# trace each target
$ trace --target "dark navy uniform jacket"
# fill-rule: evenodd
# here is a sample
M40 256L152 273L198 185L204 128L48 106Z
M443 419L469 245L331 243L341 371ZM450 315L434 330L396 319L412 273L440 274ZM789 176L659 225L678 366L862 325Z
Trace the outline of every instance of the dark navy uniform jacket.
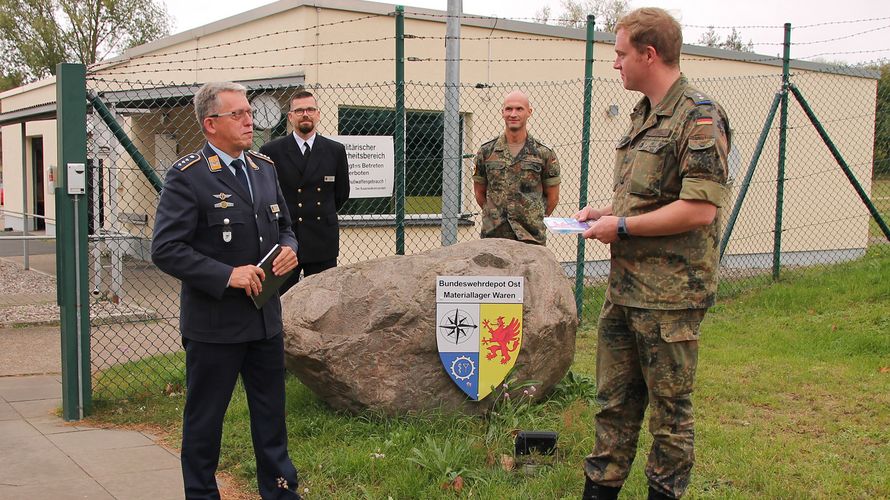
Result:
M282 332L280 299L274 296L258 311L243 289L226 287L234 267L257 263L277 243L290 246L296 251L297 245L273 163L265 156L252 151L244 152L254 200L208 144L203 149L178 160L168 171L158 206L151 249L153 262L163 271L182 281L180 326L183 337L201 342L222 343L244 342L274 337Z
M274 161L292 222L295 235L300 244L298 259L301 264L326 261L337 258L339 251L339 228L337 212L349 197L348 161L345 148L342 144L316 134L308 161L304 160L292 133L265 144L259 150Z

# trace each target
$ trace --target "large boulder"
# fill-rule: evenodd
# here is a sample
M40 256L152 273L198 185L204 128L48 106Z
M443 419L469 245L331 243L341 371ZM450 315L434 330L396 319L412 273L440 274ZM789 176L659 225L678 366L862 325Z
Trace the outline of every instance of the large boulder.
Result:
M305 279L282 297L287 368L332 408L357 412L368 408L391 415L436 408L467 413L478 413L487 409L495 398L492 394L478 402L470 400L451 379L440 362L436 337L436 276L524 276L523 337L515 374L518 381L533 380L541 381L533 397L542 398L566 374L573 359L578 322L572 289L563 269L547 248L503 239L485 239L453 245L410 256L395 256L338 267Z

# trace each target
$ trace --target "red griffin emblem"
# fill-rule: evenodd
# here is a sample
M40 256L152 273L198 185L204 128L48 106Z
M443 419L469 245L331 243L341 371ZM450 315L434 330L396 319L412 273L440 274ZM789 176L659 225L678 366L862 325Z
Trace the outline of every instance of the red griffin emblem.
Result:
M504 324L504 317L497 317L497 327L492 329L489 320L483 320L482 324L489 331L490 338L482 338L482 344L496 344L487 348L489 352L485 357L490 360L494 359L500 351L501 358L500 363L505 365L511 359L510 352L516 351L519 345L520 339L516 337L519 335L520 327L520 323L517 318L513 318L508 326Z

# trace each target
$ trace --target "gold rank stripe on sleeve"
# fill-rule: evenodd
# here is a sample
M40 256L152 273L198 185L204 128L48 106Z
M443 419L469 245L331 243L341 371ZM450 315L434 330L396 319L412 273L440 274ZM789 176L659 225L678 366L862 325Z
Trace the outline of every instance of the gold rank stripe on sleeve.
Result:
M188 155L181 158L175 163L173 168L179 169L181 171L185 170L200 160L200 155L193 153Z

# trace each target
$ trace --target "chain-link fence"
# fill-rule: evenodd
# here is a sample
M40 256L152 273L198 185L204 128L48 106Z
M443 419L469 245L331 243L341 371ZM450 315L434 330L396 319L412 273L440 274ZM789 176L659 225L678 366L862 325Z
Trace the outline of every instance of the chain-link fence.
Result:
M581 193L584 80L460 86L460 174L457 188L443 188L443 166L455 158L443 152L445 85L408 82L404 87L405 110L404 197L352 198L341 211L340 265L396 254L401 237L406 255L441 246L443 222L457 224L457 242L478 239L481 221L472 186L473 158L480 145L498 136L505 128L500 112L505 93L522 88L531 98L530 134L557 151L562 177L559 202L553 216L571 216L583 200L597 206L610 203L613 185L614 144L628 126L628 116L640 95L625 91L616 79L593 79L587 189ZM181 350L178 328L178 282L157 270L150 262L149 249L159 185L167 168L181 156L199 149L204 142L190 100L199 86L120 80L94 75L87 82L92 107L88 119L91 288L95 302L115 304L116 318L92 327L92 369L105 369L142 359L132 370L149 371L163 380L182 376L174 359ZM730 117L733 144L729 159L730 195L721 212L723 228L732 227L721 264L721 294L726 295L771 282L780 264L782 273L861 258L868 253L887 254L890 246L838 162L794 97L789 93L785 148L780 141L780 112L768 124L774 100L783 87L780 74L692 80L693 84L722 104ZM800 73L791 77L859 182L886 219L890 214L890 184L883 135L875 142L875 79L825 73ZM322 113L318 129L322 135L396 135L400 118L396 112L396 83L358 85L306 85L316 96ZM286 117L290 97L304 82L295 80L248 85L251 101L263 95L265 116L256 116L255 149L271 139L290 133ZM603 297L609 259L608 246L587 241L583 266L582 330L593 326ZM578 237L550 234L547 243L570 277L575 277ZM101 384L107 391L128 386L128 369L105 370ZM459 214L443 216L443 206L456 201ZM779 151L784 151L784 175L779 176Z

